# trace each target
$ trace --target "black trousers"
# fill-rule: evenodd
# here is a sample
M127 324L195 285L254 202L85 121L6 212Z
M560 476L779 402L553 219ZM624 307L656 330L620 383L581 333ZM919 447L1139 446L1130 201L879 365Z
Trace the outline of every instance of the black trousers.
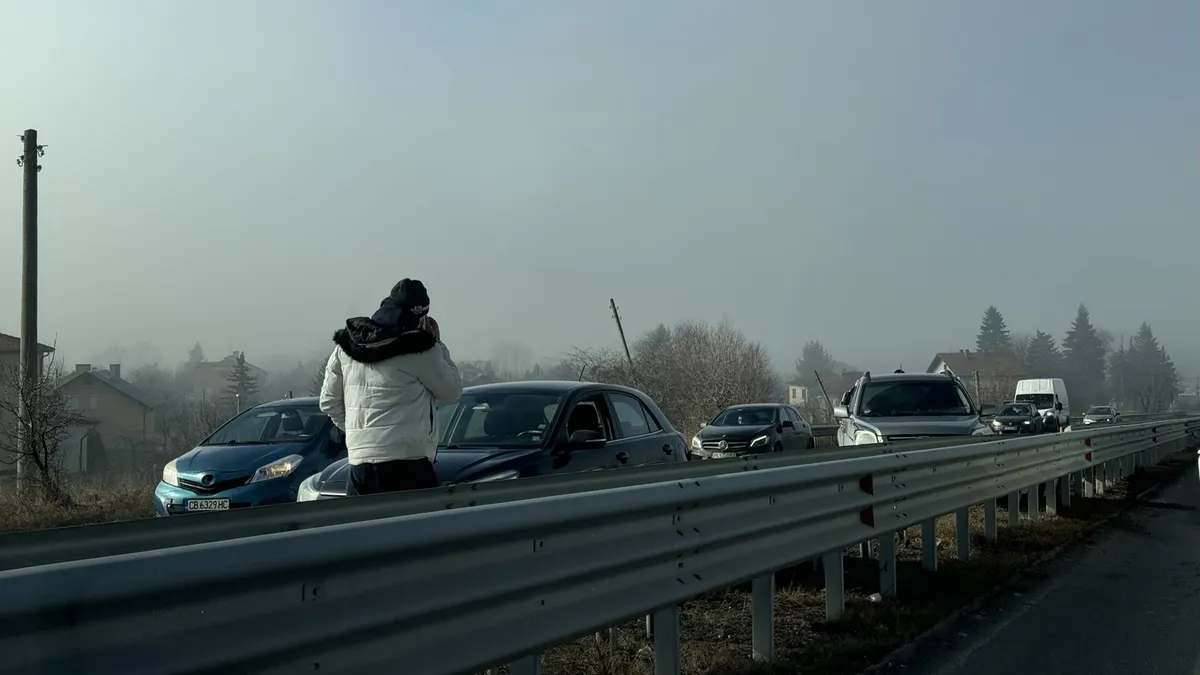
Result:
M349 479L347 483L347 496L364 495L437 487L439 483L431 461L426 458L408 460L398 460L376 463L364 463L350 466Z

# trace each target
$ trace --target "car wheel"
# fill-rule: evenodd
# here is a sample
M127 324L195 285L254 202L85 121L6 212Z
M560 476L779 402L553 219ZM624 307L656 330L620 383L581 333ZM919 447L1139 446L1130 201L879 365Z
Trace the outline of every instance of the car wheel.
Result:
M783 444L777 441L774 445L773 448L773 452L781 452L783 449Z

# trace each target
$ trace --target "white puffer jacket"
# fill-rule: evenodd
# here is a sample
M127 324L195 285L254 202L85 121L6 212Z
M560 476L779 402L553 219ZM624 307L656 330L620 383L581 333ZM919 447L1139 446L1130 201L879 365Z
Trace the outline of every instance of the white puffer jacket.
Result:
M374 463L402 459L435 458L437 450L436 404L456 401L462 392L461 375L446 346L427 337L432 346L421 351L395 353L406 349L405 340L395 338L371 344L358 343L345 329L334 335L338 345L328 359L320 400L320 407L344 433L350 464Z

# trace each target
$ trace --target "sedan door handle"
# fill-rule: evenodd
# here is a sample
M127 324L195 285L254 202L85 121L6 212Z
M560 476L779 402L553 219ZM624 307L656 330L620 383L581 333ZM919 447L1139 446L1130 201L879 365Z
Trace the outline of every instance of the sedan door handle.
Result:
M672 454L674 449L672 445L668 444L665 444L662 448L663 452L668 455Z
M616 454L616 458L620 463L624 464L628 462L631 456L625 451L621 451Z

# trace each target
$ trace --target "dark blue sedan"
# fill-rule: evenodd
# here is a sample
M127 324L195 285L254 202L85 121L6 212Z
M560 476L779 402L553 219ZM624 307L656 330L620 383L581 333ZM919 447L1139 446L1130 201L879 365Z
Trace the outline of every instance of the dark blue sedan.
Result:
M653 464L686 461L686 443L651 398L638 390L614 385L564 381L528 381L482 385L465 388L458 401L438 407L439 443L435 469L442 484L487 481ZM345 496L349 462L342 458L301 484L296 499L302 501Z

